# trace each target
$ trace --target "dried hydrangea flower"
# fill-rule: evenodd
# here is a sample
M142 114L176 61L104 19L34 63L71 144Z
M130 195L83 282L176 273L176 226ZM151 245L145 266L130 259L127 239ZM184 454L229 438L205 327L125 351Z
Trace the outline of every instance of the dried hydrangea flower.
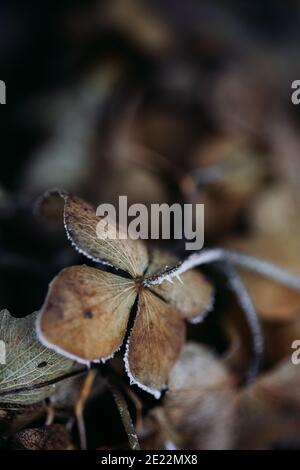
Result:
M103 227L103 238L99 232L99 219L94 208L82 200L61 192L65 202L64 211L64 221L68 238L77 250L95 262L115 267L117 274L102 271L97 268L85 266L75 266L64 269L51 283L47 297L41 310L37 324L38 335L42 343L58 352L83 363L105 361L116 353L124 341L131 309L137 300L137 314L127 342L125 358L126 370L132 382L158 397L167 382L169 373L176 361L185 340L185 320L199 320L212 303L213 288L200 272L194 271L187 272L180 278L169 284L166 280L161 286L151 286L147 279L166 268L166 264L174 264L174 257L168 258L156 252L149 256L145 243L140 240L108 239Z
M149 254L144 241L109 237L106 232L106 224L99 224L95 208L78 198L59 191L64 200L64 221L68 238L78 251L95 262L113 267L118 274L103 272L99 269L85 266L75 266L64 269L52 282L37 323L38 335L43 344L82 363L108 360L120 348L124 341L131 309L137 300L137 313L133 328L128 338L125 359L126 370L132 382L137 384L143 389L159 397L184 343L185 335L185 321L200 321L212 305L213 288L200 272L192 269L203 264L217 263L229 280L229 284L245 313L252 336L253 359L248 372L248 380L252 380L259 370L264 348L262 332L251 297L233 266L243 267L300 292L300 278L269 262L244 254L221 248L216 248L193 253L184 260L174 264L174 259L157 252Z

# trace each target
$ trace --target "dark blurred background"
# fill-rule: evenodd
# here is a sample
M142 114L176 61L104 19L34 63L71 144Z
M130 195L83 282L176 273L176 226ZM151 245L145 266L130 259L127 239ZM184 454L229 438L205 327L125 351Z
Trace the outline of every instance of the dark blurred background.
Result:
M56 100L76 90L79 95L70 97L75 114L84 112L77 102L81 98L80 93L91 80L98 81L98 98L94 97L96 115L93 125L100 134L106 124L114 126L129 100L149 101L154 107L155 100L162 107L168 107L171 113L186 114L200 126L220 124L211 108L214 94L218 91L220 81L225 80L222 100L226 100L226 79L232 70L240 68L238 72L245 73L245 81L240 77L243 94L252 95L254 86L264 85L266 93L273 93L269 86L279 86L271 98L272 103L290 98L290 82L297 78L300 10L298 1L206 1L188 0L184 2L172 0L136 1L132 0L84 1L2 1L0 7L0 75L7 85L7 105L1 109L1 183L11 190L19 189L26 166L38 148L46 142L55 126L55 112L59 113ZM247 100L247 96L240 96L237 82L235 100ZM244 126L256 123L240 122Z

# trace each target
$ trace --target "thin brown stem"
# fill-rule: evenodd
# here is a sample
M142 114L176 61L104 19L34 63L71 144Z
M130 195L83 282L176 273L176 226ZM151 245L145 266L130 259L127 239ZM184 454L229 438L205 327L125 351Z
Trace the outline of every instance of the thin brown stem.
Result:
M85 379L84 383L80 392L79 398L75 406L75 414L77 422L78 429L80 442L80 446L82 450L87 450L87 445L86 432L84 418L84 411L85 405L90 393L97 373L97 369L91 369L88 373Z
M128 406L125 399L123 395L119 389L116 385L113 380L109 380L108 383L111 392L119 411L122 422L127 435L131 450L140 450L140 447L137 435L131 417L129 413Z

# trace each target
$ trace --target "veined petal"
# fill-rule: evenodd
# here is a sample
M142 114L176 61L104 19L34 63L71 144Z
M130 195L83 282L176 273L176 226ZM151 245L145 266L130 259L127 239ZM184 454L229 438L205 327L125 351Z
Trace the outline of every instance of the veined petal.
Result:
M137 316L129 339L127 345L125 360L126 369L131 381L158 398L168 379L169 374L180 352L185 339L185 325L178 311L173 307L169 305L148 290L145 289L140 292Z
M133 277L138 277L142 276L146 269L149 261L147 248L145 243L141 240L133 240L125 233L124 240L120 236L121 230L116 221L108 218L101 218L96 215L96 208L79 198L71 195L64 191L56 189L46 193L38 199L37 206L38 212L47 220L51 222L53 219L57 222L60 212L59 198L64 199L64 223L66 232L69 239L76 250L96 262L112 266L127 272Z
M133 281L93 268L85 266L75 266L62 270L49 287L48 295L40 313L38 321L38 335L43 344L67 356L84 363L107 359L119 349L123 341L131 308L136 298L136 293Z
M79 198L71 196L65 196L65 201L64 218L66 231L69 238L77 250L95 261L104 263L123 270L135 277L141 276L144 272L148 264L148 255L147 248L144 242L140 240L134 240L130 238L124 239L119 238L120 231L119 227L115 224L115 233L110 234L106 223L101 223L101 219L96 216L96 209L92 206ZM114 222L110 221L110 225Z
M200 272L195 270L190 270L180 275L178 278L172 277L172 283L167 280L158 285L152 285L149 289L155 292L173 306L180 312L182 317L192 322L201 321L207 311L209 311L213 304L213 298L214 290L212 286ZM147 277L153 276L155 273L160 272L167 267L175 265L178 260L175 256L155 250L152 255L151 262L146 274Z

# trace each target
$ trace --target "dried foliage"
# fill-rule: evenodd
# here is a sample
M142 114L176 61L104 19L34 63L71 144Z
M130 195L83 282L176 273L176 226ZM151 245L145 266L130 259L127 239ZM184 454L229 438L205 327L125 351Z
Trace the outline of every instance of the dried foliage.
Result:
M173 283L165 289L162 285L159 291L168 303L155 295L155 291L144 287L143 283L165 264L163 257L157 268L157 253L153 257L154 264L149 263L149 257L146 244L140 240L113 238L108 232L108 240L104 224L99 227L95 209L78 199L61 192L62 196L65 200L64 220L67 236L78 251L98 262L126 272L132 280L87 266L70 267L62 271L52 283L45 303L42 308L37 326L39 337L45 345L80 362L106 361L120 348L123 342L131 308L138 296L137 316L126 346L125 361L126 369L131 381L159 398L160 392L166 385L169 373L177 358L184 341L185 333L183 318L201 315L201 311L206 309L209 304L212 291L207 281L199 274L191 271L185 275L182 288ZM45 198L39 202L43 206ZM110 222L110 230L114 228ZM121 230L116 226L117 233ZM51 197L51 193L44 198Z
M67 375L69 375L79 369L74 362L65 358L46 348L37 340L35 330L35 324L37 315L33 314L23 319L17 319L11 316L8 311L0 311L0 332L2 340L6 346L6 359L5 364L1 366L0 373L0 399L1 403L24 404L32 404L41 401L53 393L55 382Z
M23 9L13 0L3 10L5 50L0 55L10 103L4 108L0 179L0 447L13 450L110 449L248 449L300 448L299 356L300 334L299 112L290 99L292 81L299 77L299 38L300 8L297 2L251 2L251 7L238 2L151 1L125 0L40 3ZM205 248L197 253L185 253L185 240L110 240L95 208L102 203L117 203L119 195L127 195L129 203L205 204Z

